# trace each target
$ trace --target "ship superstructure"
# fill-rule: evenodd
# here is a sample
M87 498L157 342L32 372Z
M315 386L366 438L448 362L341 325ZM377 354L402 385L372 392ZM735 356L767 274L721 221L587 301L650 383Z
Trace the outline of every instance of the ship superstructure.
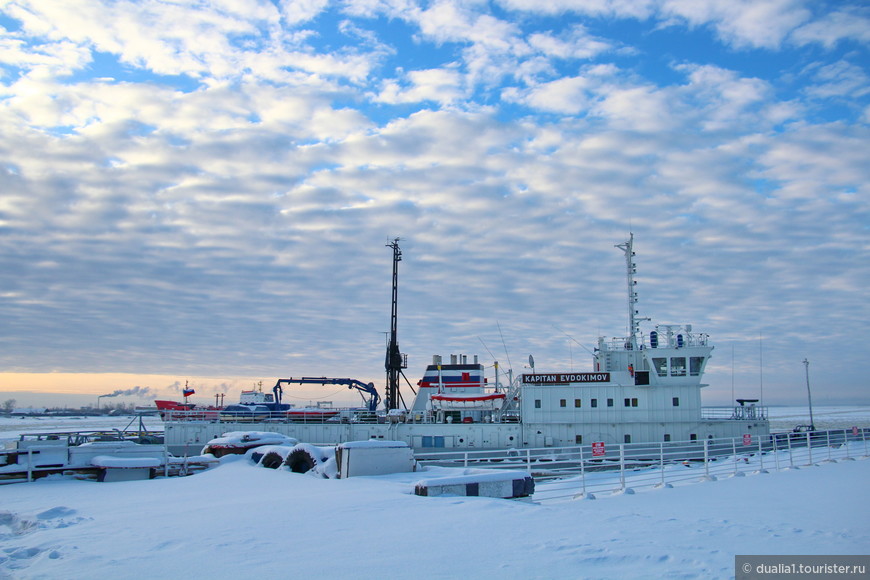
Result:
M282 433L302 441L325 445L371 439L404 441L415 448L478 449L565 446L589 444L593 442L620 443L687 441L710 438L769 435L769 426L764 409L745 398L728 413L707 414L701 405L702 378L713 348L706 334L695 332L691 325L656 325L645 335L639 326L650 319L638 317L633 240L633 236L618 246L625 254L628 292L628 337L611 339L599 338L590 371L538 370L515 377L502 373L494 362L492 382L486 377L487 368L474 356L455 354L445 358L436 354L426 369L410 405L396 407L402 396L394 391L385 410L374 414L371 408L342 409L328 416L313 415L303 420L281 411L251 416L247 429ZM190 420L181 413L165 417L166 442L175 453L240 427L219 421ZM394 355L398 350L393 332L388 350L396 359L395 368L404 368L405 362ZM395 256L398 240L389 246L394 250L393 310L392 326L395 330ZM348 381L322 378L308 382Z

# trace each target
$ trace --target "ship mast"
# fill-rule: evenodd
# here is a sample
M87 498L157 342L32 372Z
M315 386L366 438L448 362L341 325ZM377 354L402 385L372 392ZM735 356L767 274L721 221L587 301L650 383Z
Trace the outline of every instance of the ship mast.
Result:
M387 375L387 388L385 404L387 410L398 409L400 396L399 389L399 376L406 365L398 345L397 336L397 308L398 286L398 264L403 257L399 246L399 237L386 246L392 248L393 252L391 324L390 336L386 354L385 366Z
M638 318L639 311L637 309L638 296L635 287L637 283L634 279L636 272L636 265L634 261L635 252L633 250L633 233L630 233L629 239L625 242L615 246L624 252L626 260L626 271L627 285L629 333L628 339L629 349L636 350L638 346L637 338L640 333L639 324L641 320L650 320L647 318Z

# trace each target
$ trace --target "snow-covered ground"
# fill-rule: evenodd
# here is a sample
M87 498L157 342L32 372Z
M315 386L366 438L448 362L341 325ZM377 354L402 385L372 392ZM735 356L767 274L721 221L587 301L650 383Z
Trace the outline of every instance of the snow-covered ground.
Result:
M0 577L17 578L415 578L726 578L732 575L735 554L866 554L870 543L870 507L865 500L870 461L858 460L609 497L541 505L507 500L450 497L428 498L411 495L418 474L330 480L256 467L236 456L213 470L190 477L107 484L59 479L7 486L0 490Z
M223 458L220 467L190 477L104 484L60 478L0 487L0 578L282 578L727 578L733 576L735 554L867 554L870 547L870 506L865 498L870 466L863 447L855 447L854 461L821 462L816 466L692 482L671 488L644 488L633 494L596 493L597 499L530 502L479 498L413 496L414 482L426 477L423 473L331 480L256 467L242 457ZM534 499L544 500L552 483L540 483ZM868 414L854 415L856 425L869 426Z

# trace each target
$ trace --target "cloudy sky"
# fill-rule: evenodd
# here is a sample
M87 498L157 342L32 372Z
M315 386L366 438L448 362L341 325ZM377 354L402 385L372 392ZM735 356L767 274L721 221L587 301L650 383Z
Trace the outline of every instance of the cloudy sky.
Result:
M391 239L401 237L399 342L415 383L433 354L470 353L519 371L532 353L540 370L588 369L596 337L626 333L624 259L615 245L635 234L641 314L661 323L691 323L718 345L707 374L709 403L760 394L769 404L805 401L804 357L808 359L815 400L870 402L866 373L870 274L870 57L870 8L861 0L434 0L134 0L3 0L0 11L0 391L107 392L130 389L173 397L187 380L204 396L286 376L326 375L384 382L384 350L390 315Z

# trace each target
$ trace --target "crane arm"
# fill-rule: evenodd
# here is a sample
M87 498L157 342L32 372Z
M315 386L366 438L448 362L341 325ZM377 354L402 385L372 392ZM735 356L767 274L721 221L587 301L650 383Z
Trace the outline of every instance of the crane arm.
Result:
M380 396L375 388L373 383L365 383L356 379L346 378L311 377L291 378L279 378L272 390L275 396L276 403L280 403L281 396L283 395L283 384L309 384L332 385L342 385L346 386L350 389L355 389L368 395L367 406L369 411L374 412L380 402Z

